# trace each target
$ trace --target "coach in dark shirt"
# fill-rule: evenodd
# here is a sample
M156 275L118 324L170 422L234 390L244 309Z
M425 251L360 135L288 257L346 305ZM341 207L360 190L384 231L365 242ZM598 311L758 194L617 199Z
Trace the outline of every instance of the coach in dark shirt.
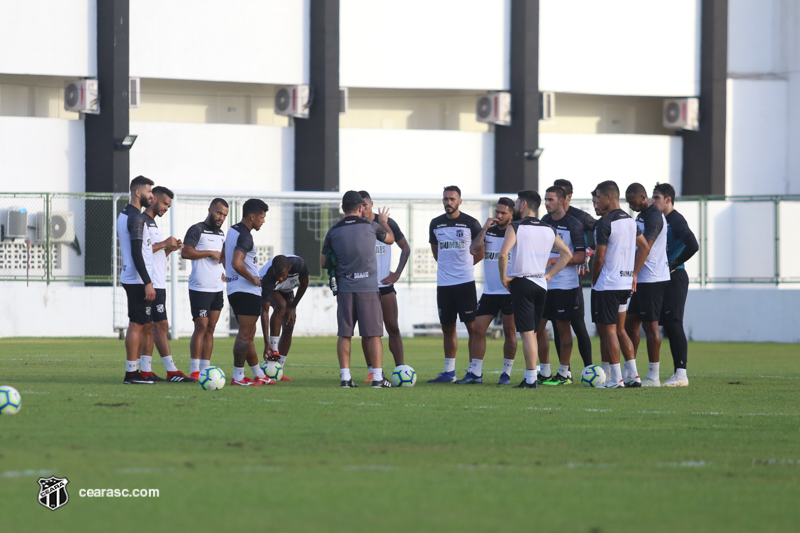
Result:
M368 338L369 360L374 363L372 387L377 388L391 385L382 374L382 350L383 318L378 285L378 277L375 244L376 239L390 245L394 243L394 236L388 224L388 208L380 209L376 222L361 218L365 203L358 191L348 191L343 195L342 208L346 216L328 231L322 249L321 264L324 269L327 253L331 250L336 257L336 273L338 284L337 307L338 335L337 352L340 366L341 386L346 388L355 387L350 372L351 339L354 333L355 325L358 321L360 336Z

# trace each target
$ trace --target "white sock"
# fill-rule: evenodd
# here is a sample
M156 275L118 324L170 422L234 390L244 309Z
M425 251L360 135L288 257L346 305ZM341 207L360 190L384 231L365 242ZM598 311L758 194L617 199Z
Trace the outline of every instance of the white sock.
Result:
M601 365L607 378L610 378L611 374L610 365L610 363L606 362L602 362Z
M619 363L617 364L611 365L611 378L613 383L617 383L621 381L622 381L621 371L621 367Z
M482 368L483 360L481 359L473 359L472 364L473 362L473 367L472 371L473 375L478 376L478 377L482 376Z
M152 356L142 355L140 357L141 372L152 372L151 362L152 360Z
M381 381L383 378L383 373L382 368L374 368L373 371L373 381Z
M683 379L687 378L687 373L686 369L681 368L677 368L679 369L676 369L675 373L678 377Z
M269 336L269 342L271 350L276 351L278 351L278 346L280 338L280 336Z
M539 372L542 376L546 378L551 376L551 369L550 364L540 364L540 367Z
M169 355L161 358L163 364L167 372L174 372L178 370L174 363L173 359L171 355Z
M649 363L648 379L653 379L658 381L660 378L660 363Z
M503 372L510 376L514 362L514 359L506 359L504 358Z
M536 369L530 370L526 369L524 374L524 378L526 383L531 384L535 382L537 378L537 371Z
M342 381L349 381L353 378L351 376L350 369L348 368L342 368L344 369L340 369L340 377Z
M233 379L237 381L242 381L244 378L244 367L235 367L234 365L233 370Z
M253 373L254 377L258 378L261 377L265 377L265 374L258 364L254 366L250 366L251 370Z
M374 372L374 370L372 366L370 365L368 365L368 374L373 374Z
M139 369L139 365L138 361L127 361L126 359L126 372L135 372Z
M207 368L211 366L211 364L210 360L208 360L202 359L201 361L200 359L199 370L201 372Z
M568 365L559 365L559 369L558 372L561 376L566 377L568 377L569 367Z
M200 366L201 360L199 359L191 358L190 361L190 373L199 372L200 370Z
M624 362L625 368L628 372L628 376L631 380L639 376L636 364L636 360L632 359Z
M280 363L282 367L285 366L285 362L287 358L287 356L286 355L282 355L280 358Z
M455 371L455 367L456 359L454 358L445 358L445 372L453 372Z

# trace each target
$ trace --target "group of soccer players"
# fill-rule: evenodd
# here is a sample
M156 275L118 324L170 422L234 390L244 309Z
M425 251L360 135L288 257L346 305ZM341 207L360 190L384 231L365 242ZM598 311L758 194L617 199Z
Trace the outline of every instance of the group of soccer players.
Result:
M592 256L591 316L600 337L602 362L607 378L602 388L686 386L687 344L682 322L689 281L683 265L699 248L685 220L674 208L675 190L668 184L657 184L650 198L641 184L633 183L625 192L630 209L639 213L634 221L620 206L620 190L614 181L601 182L591 194L598 219L570 205L573 191L568 180L558 180L544 192L545 217L536 218L543 198L534 190L520 191L516 200L502 196L484 226L461 210L461 190L456 186L445 187L442 200L445 213L431 220L429 231L431 251L438 264L437 303L444 340L445 370L428 383L482 384L487 329L500 314L505 337L503 370L497 384L510 384L517 346L516 334L522 339L526 370L518 389L572 384L570 365L574 331L584 367L592 363L591 344L584 320L584 303L580 280ZM150 384L158 381L193 382L210 363L215 328L224 304L223 289L238 321L231 385L258 386L275 384L260 368L254 340L259 319L264 337L264 359L285 363L291 344L297 306L308 288L309 270L302 257L280 254L259 269L252 233L262 228L269 208L261 199L244 202L241 221L222 232L230 208L223 198L212 199L206 219L190 227L183 240L162 236L155 221L169 209L175 194L140 175L131 182L131 199L116 221L122 254L121 281L128 296L129 325L126 337L126 384ZM385 208L375 214L369 192L348 191L341 200L345 217L328 231L319 264L335 276L336 284L340 386L356 387L350 372L351 341L357 323L369 373L365 381L375 388L391 387L382 370L382 334L385 326L395 365L405 364L394 283L400 278L411 251L407 239ZM194 329L190 345L191 367L189 376L177 369L170 353L165 299L167 255L179 250L184 259L192 260L189 293ZM457 318L465 324L468 333L469 366L463 379L456 380ZM658 376L662 325L673 353L675 373L662 385ZM645 333L649 364L648 377L642 381L635 366L641 327ZM483 259L485 275L484 292L478 302L473 267ZM547 322L552 322L559 366L551 371ZM155 374L150 363L154 346L158 348L167 373L164 379ZM391 244L402 250L395 272L391 270ZM254 378L245 377L245 363L250 367ZM620 366L620 351L625 358L624 369Z

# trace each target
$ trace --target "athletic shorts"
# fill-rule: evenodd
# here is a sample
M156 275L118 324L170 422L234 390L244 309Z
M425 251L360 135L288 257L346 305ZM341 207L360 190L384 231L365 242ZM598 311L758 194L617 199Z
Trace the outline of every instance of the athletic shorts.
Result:
M606 324L616 324L619 317L619 313L627 311L627 302L631 295L631 290L619 290L597 291L592 289L591 296L592 322Z
M496 317L499 311L504 315L509 315L513 314L513 308L511 296L510 294L483 294L480 299L477 305L476 316L489 316Z
M379 290L381 297L390 294L395 293L396 295L396 291L393 284L385 287L379 287Z
M524 278L512 278L510 285L510 290L514 312L514 320L517 331L521 333L532 331L536 332L541 322L547 296L547 290L543 288L534 282Z
M295 296L294 290L287 290L289 291L269 291L266 295L262 291L261 301L269 303L272 305L277 305L273 296L274 292L278 292L283 298L286 302L293 300Z
M152 312L153 302L145 300L145 284L122 284L127 294L128 312L129 321L136 324L148 324L152 322Z
M358 323L360 337L383 337L383 317L380 296L380 292L339 292L337 296L337 307L338 337L353 337L356 323Z
M689 285L688 273L682 268L678 268L671 274L671 278L665 291L663 299L659 322L663 324L670 321L683 321L685 306L687 298Z
M445 325L456 323L456 315L464 323L474 321L477 304L477 299L475 282L472 281L467 283L449 286L437 286L437 302L440 321L440 324Z
M223 291L213 292L196 291L189 289L189 295L191 311L193 320L199 318L208 318L211 311L220 311L224 306Z
M644 322L649 322L658 321L660 317L663 301L665 291L670 282L664 280L663 282L643 283L638 283L636 292L632 295L628 311L629 315L635 316Z
M228 300L234 313L237 317L242 316L261 316L262 311L261 298L255 294L244 292L235 292L228 295Z
M544 308L543 317L545 320L566 321L572 321L575 316L583 316L578 314L581 309L582 300L580 286L573 289L555 289L547 291L547 297Z
M157 322L164 321L168 319L165 306L166 302L166 289L155 289L156 293L156 299L152 302L153 306L153 317L152 321Z

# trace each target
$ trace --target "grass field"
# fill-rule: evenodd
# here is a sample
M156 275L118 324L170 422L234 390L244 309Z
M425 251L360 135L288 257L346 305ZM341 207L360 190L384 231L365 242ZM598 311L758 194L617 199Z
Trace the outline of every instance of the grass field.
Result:
M23 394L23 409L15 416L0 416L0 532L74 531L241 531L252 529L284 532L333 531L553 531L576 532L655 531L797 531L800 526L800 346L772 344L690 343L689 389L592 390L579 386L522 390L494 386L502 366L501 341L490 341L484 371L488 383L480 386L430 385L423 382L442 370L441 339L406 339L407 362L416 368L420 381L413 389L339 389L334 338L296 339L286 373L296 381L268 387L203 391L196 385L122 386L124 344L115 340L73 339L0 339L0 384L11 384ZM38 476L67 476L70 502L53 512L38 504ZM159 498L80 498L80 488L159 488ZM232 341L219 339L214 360L230 375ZM187 370L188 340L172 343L178 365ZM671 359L665 342L661 380L671 375ZM354 357L354 378L364 379L360 349ZM466 368L466 346L462 340L457 374ZM524 367L520 352L512 382L519 383ZM640 354L639 369L646 373L646 357Z

